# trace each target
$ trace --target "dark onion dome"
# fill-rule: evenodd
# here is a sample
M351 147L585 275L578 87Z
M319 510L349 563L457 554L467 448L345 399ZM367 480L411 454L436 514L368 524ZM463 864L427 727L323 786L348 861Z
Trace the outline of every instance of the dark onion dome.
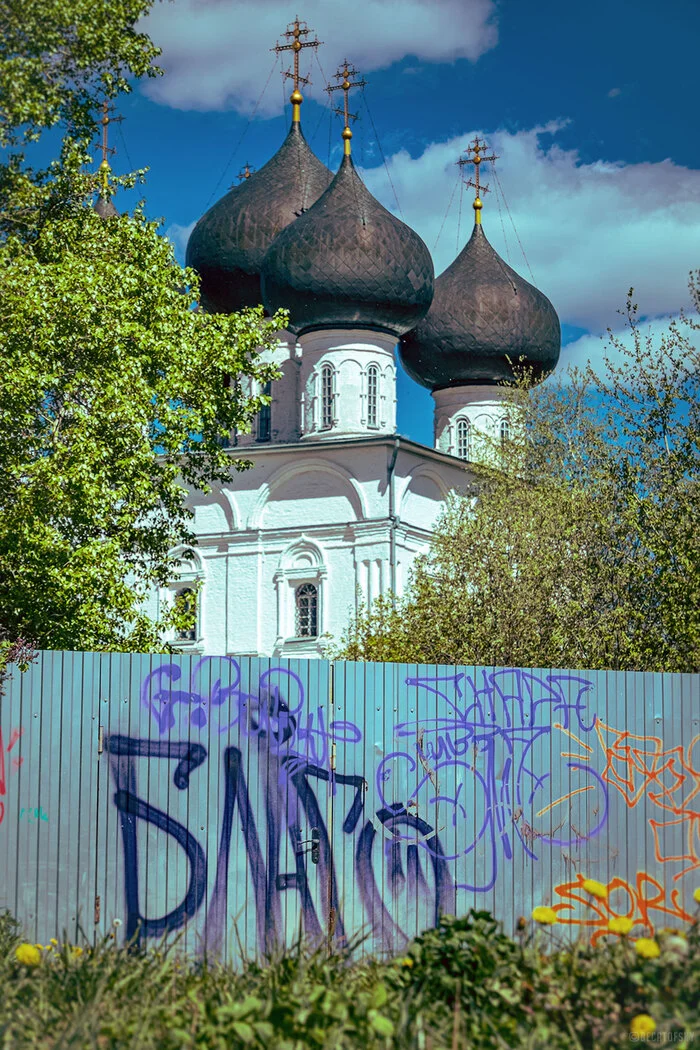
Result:
M185 262L199 273L201 280L201 301L206 311L228 313L261 304L260 273L263 258L270 244L279 233L316 202L332 180L332 174L312 152L302 133L300 122L296 120L279 150L261 169L232 189L206 212L196 225L189 239Z
M111 199L100 196L94 205L94 210L100 218L104 219L114 217L118 217L120 214L114 205Z
M433 261L425 244L412 229L392 215L367 190L356 171L349 155L345 155L333 182L316 204L276 238L265 256L262 271L263 302L269 314L281 307L290 310L290 330L298 334L312 330L364 328L386 331L397 337L411 328L426 314L432 300L434 279Z
M469 241L457 258L436 280L433 303L427 315L415 329L402 338L399 353L404 369L419 383L434 390L451 386L497 382L514 378L512 364L532 369L533 379L540 378L555 367L560 354L561 336L559 319L549 299L521 277L499 257L484 235L477 212L477 221Z

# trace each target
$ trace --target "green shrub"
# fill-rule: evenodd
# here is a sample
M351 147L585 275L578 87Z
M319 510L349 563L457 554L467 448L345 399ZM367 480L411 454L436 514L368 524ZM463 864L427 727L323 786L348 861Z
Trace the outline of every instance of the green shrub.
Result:
M21 943L18 925L8 913L0 914L0 1048L127 1050L440 1050L511 1047L532 1050L599 1050L649 1038L689 1049L700 1036L700 936L697 923L685 934L659 933L657 958L643 957L628 936L611 936L597 946L561 941L556 927L523 929L516 940L506 936L488 912L472 911L465 917L443 916L437 927L418 936L396 960L352 959L349 952L314 951L301 945L263 961L250 960L237 969L180 955L177 942L137 952L115 947L111 937L94 946L53 942L44 947Z

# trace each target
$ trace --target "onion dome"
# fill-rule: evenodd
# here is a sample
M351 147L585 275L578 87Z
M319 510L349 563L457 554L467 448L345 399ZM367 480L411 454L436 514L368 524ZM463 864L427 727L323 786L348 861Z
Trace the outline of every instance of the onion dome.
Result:
M437 278L432 306L422 322L401 340L400 357L405 370L419 383L434 390L454 386L499 382L513 378L514 368L521 366L530 370L535 381L556 367L560 352L561 336L559 319L549 299L504 262L489 243L482 229L479 166L484 160L495 161L496 157L482 156L485 146L477 137L467 150L474 155L459 164L475 164L475 180L466 183L476 188L474 229L470 240L452 264Z
M533 378L537 379L554 368L559 358L561 339L559 319L549 299L521 277L499 257L486 238L481 225L477 223L469 241L458 257L436 281L433 303L427 315L418 326L401 340L400 359L409 376L433 390L451 386L484 383L495 383L513 378L513 366L521 365L532 370Z
M114 205L111 199L100 196L92 208L101 219L116 217L120 214Z
M263 301L269 313L281 307L290 311L289 330L298 334L312 330L362 328L386 331L398 338L426 314L433 296L434 271L430 253L421 238L380 204L368 191L354 168L348 147L340 167L330 186L313 207L279 235L268 250L262 268ZM343 134L348 146L347 126Z
M201 279L201 303L208 312L228 313L261 304L260 271L263 258L270 244L280 232L314 204L331 182L332 174L312 152L302 133L299 117L300 93L296 90L292 96L294 116L289 133L277 153L257 172L232 189L206 212L196 225L189 239L186 255L186 264L198 271Z

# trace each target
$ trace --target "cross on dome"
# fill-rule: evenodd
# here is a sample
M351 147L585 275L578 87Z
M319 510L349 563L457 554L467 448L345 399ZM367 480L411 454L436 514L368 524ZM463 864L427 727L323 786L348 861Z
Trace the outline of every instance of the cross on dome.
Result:
M114 117L109 115L113 110L105 99L102 105L102 116L100 123L102 126L102 141L99 147L102 155L102 160L98 170L100 174L101 195L106 198L107 194L108 178L111 169L107 157L116 153L116 148L108 146L108 125L111 123L119 123L124 117Z
M307 85L311 82L309 77L300 76L299 65L299 58L301 50L305 48L312 48L317 49L322 43L317 36L312 40L306 40L302 41L301 37L307 36L312 32L305 21L300 21L297 15L295 21L288 24L287 29L283 35L291 42L283 45L278 43L271 50L275 51L278 55L286 51L292 51L293 57L293 70L283 70L283 76L293 80L293 91L290 97L293 107L293 121L298 122L300 118L300 106L303 100L303 96L299 90L299 84Z
M351 77L358 76L358 71L349 65L347 59L345 59L340 70L333 76L341 83L330 85L326 88L330 98L333 91L340 90L344 91L343 100L343 108L334 109L333 111L344 117L344 125L342 136L344 143L344 154L350 157L352 132L349 126L350 120L358 120L358 115L349 113L349 91L353 88L363 88L367 82L363 79L351 81Z
M115 117L110 115L113 109L105 98L101 106L102 116L99 122L102 127L102 139L99 148L102 155L102 159L98 169L99 184L98 199L93 208L101 218L110 218L119 214L111 200L109 186L109 177L111 170L107 157L115 153L116 149L108 145L108 127L110 123L117 123L123 120L123 116Z
M240 171L237 177L240 182L247 180L251 177L255 170L253 167L252 169L247 161L244 168L241 172Z
M460 159L456 162L461 168L468 164L473 164L475 168L474 179L465 180L466 185L475 188L476 194L475 199L472 205L475 211L475 222L480 226L482 202L479 194L489 192L489 187L480 183L480 164L485 161L494 162L499 158L494 153L490 156L482 155L489 148L485 141L480 140L477 135L464 152L468 155Z

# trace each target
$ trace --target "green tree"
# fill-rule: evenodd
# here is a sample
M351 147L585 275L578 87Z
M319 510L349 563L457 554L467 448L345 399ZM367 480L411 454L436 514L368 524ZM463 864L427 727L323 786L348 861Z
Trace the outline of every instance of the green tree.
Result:
M262 309L231 316L209 316L193 308L198 295L197 276L176 263L172 247L139 207L132 214L102 220L91 207L97 177L84 171L99 103L127 89L132 78L153 73L157 48L133 27L151 4L134 0L5 0L0 6L0 142L11 149L37 139L51 127L61 129L60 155L43 171L33 170L24 153L6 153L0 171L0 639L25 638L44 648L141 649L157 648L167 623L183 620L181 608L169 620L154 624L140 609L150 587L167 582L174 570L172 548L192 543L187 492L223 482L247 464L222 448L232 430L246 430L265 399L245 396L241 376L263 384L278 373L259 357L285 319L263 320ZM138 173L112 183L134 183Z
M152 8L153 0L0 0L0 146L12 146L37 140L47 129L60 125L62 133L79 140L90 139L95 130L96 102L130 91L132 78L160 75L161 71L153 62L161 52L145 34L136 30L136 23Z
M335 655L357 659L545 667L596 668L694 672L700 670L700 543L697 525L700 509L700 326L690 313L673 322L658 340L644 331L629 293L626 338L608 337L619 363L607 360L602 377L589 367L529 389L526 381L509 390L512 440L497 469L477 468L471 489L447 502L428 555L417 563L408 592L402 600L381 599L351 623ZM690 283L694 312L700 310L700 289L696 275Z

